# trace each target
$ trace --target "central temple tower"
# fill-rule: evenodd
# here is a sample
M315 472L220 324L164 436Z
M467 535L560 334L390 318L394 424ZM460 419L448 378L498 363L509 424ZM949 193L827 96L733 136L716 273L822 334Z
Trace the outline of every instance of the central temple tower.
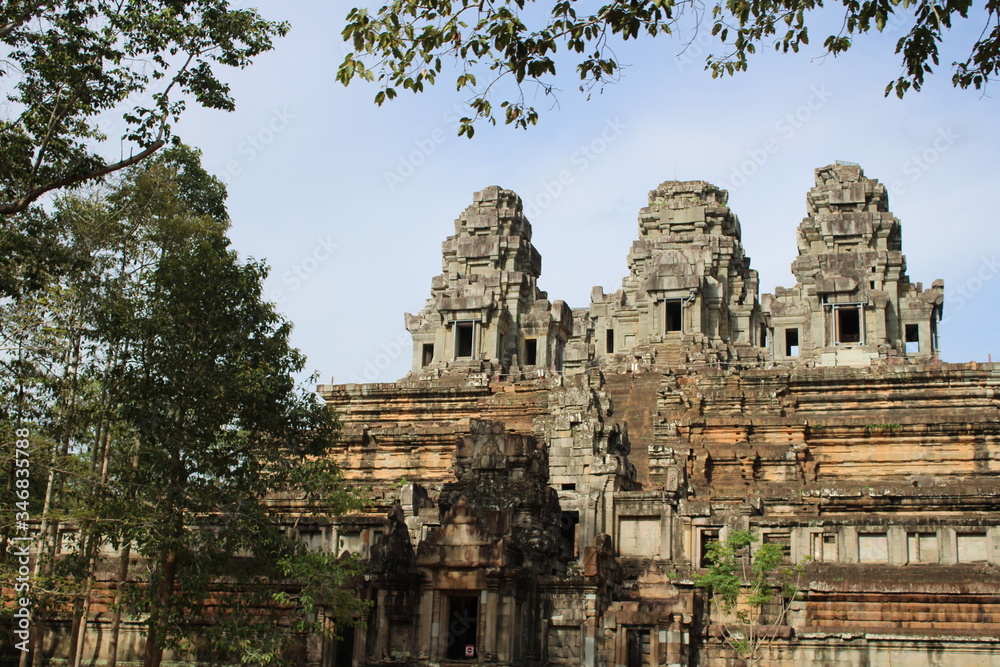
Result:
M649 205L639 212L639 236L628 256L629 275L623 280L622 289L607 296L600 287L593 290L589 316L600 356L651 351L681 364L691 359L712 362L748 356L756 358L756 337L762 318L758 299L758 278L743 250L739 220L727 206L728 193L704 181L667 181L649 193Z

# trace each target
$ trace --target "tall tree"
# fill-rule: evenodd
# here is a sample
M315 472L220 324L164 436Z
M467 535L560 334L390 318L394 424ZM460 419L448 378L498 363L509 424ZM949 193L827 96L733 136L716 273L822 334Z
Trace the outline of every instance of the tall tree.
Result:
M474 120L481 117L495 124L498 107L506 123L524 127L537 122L538 111L526 101L523 87L538 88L547 95L554 91L557 49L566 49L575 60L582 91L602 86L617 77L622 65L612 48L615 39L667 36L686 29L711 31L722 55L708 54L705 65L715 77L745 70L750 56L760 47L797 51L811 40L808 23L825 4L816 0L718 0L707 5L679 0L613 0L593 11L571 0L558 0L538 6L534 0L503 2L470 0L391 0L374 13L363 7L350 10L343 36L355 49L340 65L337 78L345 85L356 78L378 81L377 105L394 98L400 89L421 92L426 84L433 84L446 66L456 65L455 86L470 93L470 117L464 118L458 132L472 137ZM972 16L983 28L964 61L953 63L953 84L959 88L984 87L1000 65L1000 0L944 0L839 0L836 11L842 16L835 33L823 37L823 52L835 55L848 50L860 36L899 22L908 28L894 50L902 59L902 73L884 89L901 97L910 89L920 90L928 73L939 64L940 47L956 20ZM516 85L509 97L497 83L506 77Z
M4 428L21 414L31 418L48 442L47 477L35 481L45 498L36 509L45 522L46 605L57 616L72 610L70 665L81 662L90 593L106 546L120 556L111 644L116 645L121 613L148 623L144 665L159 666L165 648L188 651L193 645L223 658L251 656L260 664L278 664L297 632L330 632L324 617L345 624L364 607L347 585L357 571L356 562L304 550L267 497L292 490L302 494L302 512L342 513L354 505L328 455L338 424L331 412L293 379L304 367L304 357L288 343L291 327L261 295L266 266L239 258L228 244L224 186L202 169L197 151L176 145L130 171L113 187L90 198L70 197L60 200L53 214L64 231L73 269L8 305L0 330L12 343L0 357L19 376L22 398L4 404ZM68 553L53 536L59 522L76 528L77 541ZM129 587L131 562L143 563L142 585Z
M264 20L255 10L231 8L226 0L10 0L0 5L0 43L6 52L0 62L0 80L9 102L0 121L0 215L23 211L46 192L79 184L140 162L168 144L172 125L190 101L208 108L232 110L235 105L228 86L218 77L216 65L246 67L258 55L271 49L275 37L287 33L288 24ZM98 121L102 114L119 113L122 127L113 145L128 144L132 149L110 159L96 149L107 138Z

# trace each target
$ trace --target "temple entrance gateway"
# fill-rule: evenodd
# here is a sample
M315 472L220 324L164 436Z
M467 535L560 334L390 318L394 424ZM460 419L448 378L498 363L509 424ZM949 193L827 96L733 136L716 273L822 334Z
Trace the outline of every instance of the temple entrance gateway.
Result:
M479 596L463 595L449 597L449 619L446 652L446 657L451 660L475 659L478 655L477 648L477 637L479 602Z

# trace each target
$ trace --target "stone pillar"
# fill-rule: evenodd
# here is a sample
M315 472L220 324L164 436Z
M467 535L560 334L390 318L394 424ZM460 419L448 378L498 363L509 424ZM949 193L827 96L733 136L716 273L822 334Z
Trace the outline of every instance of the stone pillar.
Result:
M497 642L497 658L500 663L511 664L514 658L514 639L516 632L514 625L514 598L509 594L504 594L500 602L498 612L498 629L500 638Z
M379 590L377 594L377 616L376 641L373 658L377 660L382 660L388 653L388 620L385 614L385 601L387 594L385 590Z
M495 662L497 658L497 628L499 623L498 612L499 593L496 589L496 583L491 583L489 588L485 591L486 595L485 616L485 632L483 654L487 661Z
M601 619L593 614L593 601L588 598L586 607L587 617L582 626L582 664L586 667L595 667L598 662L598 658L599 638L602 632L601 625Z
M679 665L686 664L686 654L684 636L683 616L676 613L673 617L671 625L667 627L665 631L661 629L661 634L665 634L665 665Z
M623 626L618 625L615 632L614 643L614 665L617 667L626 667L627 663L627 631Z
M485 322L476 322L480 340L474 341L479 344L478 353L474 358L479 359L490 360L502 356L499 350L499 334L495 321L488 324Z
M661 516L661 523L659 557L666 560L672 560L672 556L671 541L673 534L672 526L673 522L673 509L665 503L663 509Z
M542 616L541 602L537 590L533 589L526 594L525 599L522 626L528 643L525 658L526 662L533 663L541 662L542 633L546 631L546 623Z
M684 300L683 305L685 309L690 311L691 327L686 333L699 333L704 331L703 316L703 310L705 307L704 298L700 291L693 301Z
M433 590L432 595L431 625L430 642L430 662L439 662L442 656L441 637L442 628L447 635L446 621L443 617L442 604L443 606L442 595L439 590Z
M431 632L433 613L433 600L434 592L427 583L422 587L418 623L419 640L418 638L419 654L419 660L425 662L429 660L431 649Z

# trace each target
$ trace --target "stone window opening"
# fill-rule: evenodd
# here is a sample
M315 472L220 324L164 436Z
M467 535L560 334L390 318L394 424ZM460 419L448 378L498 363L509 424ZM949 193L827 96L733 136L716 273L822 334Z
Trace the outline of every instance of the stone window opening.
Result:
M580 521L579 511L573 510L568 511L562 511L560 519L560 529L561 535L570 547L570 553L573 558L577 557L578 553L578 546L577 542L578 532L578 528Z
M905 353L919 353L919 326L916 324L906 324L904 328L905 330L904 336L905 340Z
M760 330L760 348L768 348L768 330L765 325L761 325Z
M661 516L639 515L637 516L618 516L618 534L617 547L619 555L625 557L639 557L650 558L659 556L661 547Z
M455 325L455 359L467 358L471 359L474 355L475 329L475 322L457 322Z
M712 564L708 557L708 543L720 541L720 528L703 528L699 530L699 543L698 541L699 552L697 556L699 567L704 568L708 568Z
M532 366L537 365L537 339L525 339L525 351L524 364L527 366Z
M326 532L320 527L301 527L297 530L299 539L304 543L309 550L324 550L326 546Z
M786 356L791 357L799 356L799 332L798 328L785 328L785 347Z
M448 601L449 611L445 653L448 660L473 660L478 657L477 638L479 603L479 595L466 595L449 596Z
M888 562L888 541L886 532L863 532L858 534L858 553L860 562L877 562L884 563Z
M781 551L781 562L786 563L791 563L791 535L788 533L764 533L762 539L762 544L774 544L778 545Z
M984 562L988 560L987 547L987 537L985 531L977 531L975 532L961 532L956 535L957 559L958 563L965 563Z
M834 310L836 322L837 344L852 344L861 343L861 325L860 308L856 305L835 307Z
M820 562L839 562L839 550L838 535L835 533L813 533L813 560Z
M909 563L935 563L939 562L939 556L938 537L936 532L909 532L907 535L907 551Z
M669 299L665 301L665 332L669 333L674 332L682 332L683 328L682 325L683 303L682 299Z
M424 343L422 347L422 367L428 366L433 362L434 352L434 343Z
M614 354L614 329L610 328L606 332L606 354Z

